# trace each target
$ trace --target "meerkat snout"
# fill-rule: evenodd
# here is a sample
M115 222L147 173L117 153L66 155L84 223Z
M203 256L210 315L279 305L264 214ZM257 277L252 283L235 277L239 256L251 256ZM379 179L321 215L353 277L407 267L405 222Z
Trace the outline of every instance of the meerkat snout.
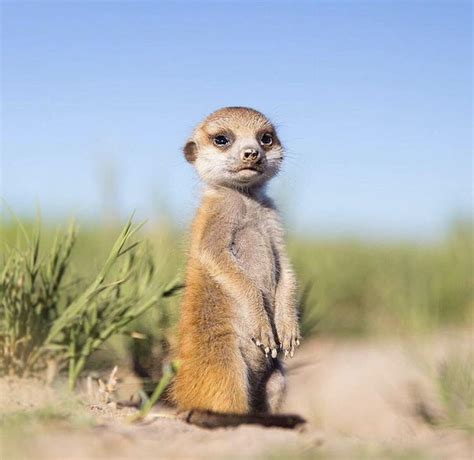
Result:
M259 150L255 148L244 148L241 153L241 160L246 163L252 164L256 164L260 162L261 160L261 154Z
M211 186L222 186L241 189L252 189L262 185L278 173L283 157L284 150L277 136L275 128L265 115L253 109L242 107L227 107L214 112L198 125L191 138L184 147L184 153L187 160L194 165L201 179Z

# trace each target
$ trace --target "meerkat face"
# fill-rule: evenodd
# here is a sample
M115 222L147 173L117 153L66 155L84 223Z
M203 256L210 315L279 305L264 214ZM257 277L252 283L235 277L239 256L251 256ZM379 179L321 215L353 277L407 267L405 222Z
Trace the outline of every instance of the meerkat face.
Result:
M201 178L209 185L239 188L249 188L261 185L270 179L278 173L283 157L284 152L273 125L264 115L254 109L239 107L230 107L218 110L205 119L195 130L192 137L184 147L184 153L187 160L194 164Z

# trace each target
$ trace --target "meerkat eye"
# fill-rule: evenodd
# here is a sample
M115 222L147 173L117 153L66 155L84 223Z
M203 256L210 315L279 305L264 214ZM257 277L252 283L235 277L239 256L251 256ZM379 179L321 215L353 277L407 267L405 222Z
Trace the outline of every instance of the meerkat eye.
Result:
M260 141L262 145L268 146L272 145L273 141L273 138L271 134L270 133L267 133L263 134Z
M230 140L224 135L218 135L214 137L214 144L218 146L224 146L230 143Z

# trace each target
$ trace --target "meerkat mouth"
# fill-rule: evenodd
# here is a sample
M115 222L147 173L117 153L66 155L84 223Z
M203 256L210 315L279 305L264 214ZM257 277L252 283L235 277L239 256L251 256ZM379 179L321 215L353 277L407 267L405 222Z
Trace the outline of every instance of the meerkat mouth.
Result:
M246 172L250 171L260 173L260 174L263 173L263 169L261 167L253 166L245 166L238 168L235 172L239 173L242 172Z

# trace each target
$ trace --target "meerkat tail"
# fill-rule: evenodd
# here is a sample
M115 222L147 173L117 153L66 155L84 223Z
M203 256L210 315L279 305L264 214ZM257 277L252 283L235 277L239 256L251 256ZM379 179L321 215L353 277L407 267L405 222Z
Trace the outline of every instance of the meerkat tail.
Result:
M244 424L250 424L268 427L277 427L287 429L293 429L306 423L305 419L298 415L292 414L227 414L201 410L190 410L180 416L188 423L210 429L225 427L235 427Z

